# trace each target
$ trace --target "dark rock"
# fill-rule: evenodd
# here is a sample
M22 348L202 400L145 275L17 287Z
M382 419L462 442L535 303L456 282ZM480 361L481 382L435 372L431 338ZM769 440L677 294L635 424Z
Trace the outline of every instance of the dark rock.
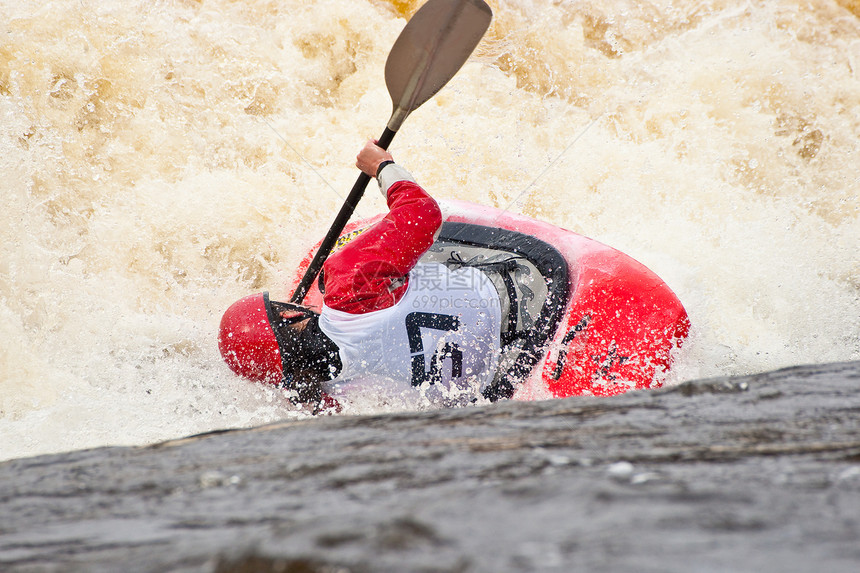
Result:
M0 570L15 572L70 571L158 571L242 573L573 571L857 571L860 558L860 362L797 367L753 376L696 381L663 390L631 393L610 399L580 398L534 403L499 403L488 407L364 417L332 417L279 423L252 429L216 432L139 448L108 448L15 460L0 464Z

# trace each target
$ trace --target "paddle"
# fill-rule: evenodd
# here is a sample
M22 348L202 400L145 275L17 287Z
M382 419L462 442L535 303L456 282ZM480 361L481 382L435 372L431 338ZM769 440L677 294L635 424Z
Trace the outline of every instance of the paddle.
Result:
M491 8L482 0L428 0L407 23L389 53L385 68L385 80L393 105L393 112L377 145L386 150L406 117L440 90L459 70L477 45L489 26L492 16ZM361 172L340 210L291 298L292 303L301 303L339 236L358 204L371 177Z

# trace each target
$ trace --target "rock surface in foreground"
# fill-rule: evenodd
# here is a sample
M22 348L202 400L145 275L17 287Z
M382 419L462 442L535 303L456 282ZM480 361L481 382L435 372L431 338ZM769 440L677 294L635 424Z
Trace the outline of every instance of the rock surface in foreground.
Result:
M635 392L609 399L577 398L537 403L502 403L491 407L369 417L332 417L202 435L143 448L107 448L9 461L0 465L0 570L19 572L51 571L326 572L475 571L801 571L856 572L860 566L860 362L800 367L748 377L695 381L661 391Z

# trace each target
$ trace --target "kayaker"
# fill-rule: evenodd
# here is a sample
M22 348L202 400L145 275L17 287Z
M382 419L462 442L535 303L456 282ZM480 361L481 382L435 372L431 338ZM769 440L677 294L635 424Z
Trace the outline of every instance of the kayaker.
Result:
M385 217L355 237L328 257L323 268L324 304L320 313L302 305L272 301L266 293L251 295L233 304L221 320L218 347L232 371L244 377L278 383L294 391L296 402L319 402L324 395L337 399L364 394L389 401L417 394L435 405L457 405L476 400L482 393L491 398L498 397L488 393L496 373L500 351L501 305L498 292L484 272L467 266L452 270L441 264L417 262L431 246L443 220L438 204L392 156L369 140L357 155L356 167L377 180L390 210Z

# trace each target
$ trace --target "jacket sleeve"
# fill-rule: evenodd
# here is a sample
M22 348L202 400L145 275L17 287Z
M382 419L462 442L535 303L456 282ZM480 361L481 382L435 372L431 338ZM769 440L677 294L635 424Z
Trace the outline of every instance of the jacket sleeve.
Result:
M415 182L408 179L402 179L391 184L387 191L388 214L381 220L349 242L340 250L329 257L324 265L324 279L325 287L324 304L333 309L354 314L361 314L393 306L405 294L408 273L432 244L436 233L442 222L441 210L435 200Z

